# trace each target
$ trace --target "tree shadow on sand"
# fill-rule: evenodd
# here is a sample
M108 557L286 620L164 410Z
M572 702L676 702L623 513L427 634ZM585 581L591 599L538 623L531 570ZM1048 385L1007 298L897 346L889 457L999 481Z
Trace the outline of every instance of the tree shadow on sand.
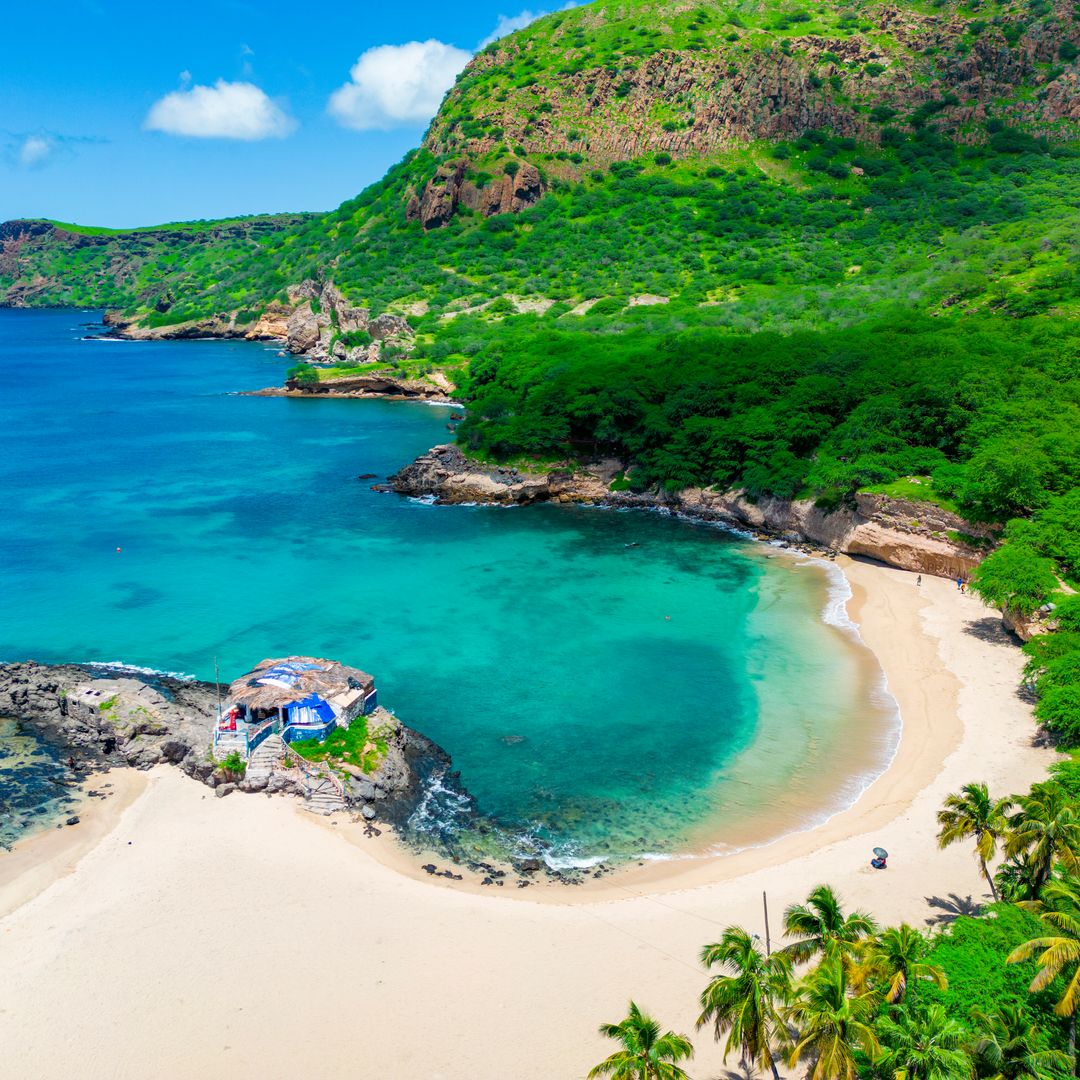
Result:
M964 626L963 632L989 644L1015 646L1020 643L1019 639L1008 630L1007 630L999 617L987 616L967 622Z
M938 912L927 917L925 921L928 926L940 926L947 925L961 916L975 917L983 911L983 905L975 901L971 895L962 898L957 893L951 893L946 897L933 896L925 898L929 907Z
M738 1069L731 1069L727 1068L720 1072L714 1075L713 1080L755 1080L760 1075L746 1063L740 1063Z

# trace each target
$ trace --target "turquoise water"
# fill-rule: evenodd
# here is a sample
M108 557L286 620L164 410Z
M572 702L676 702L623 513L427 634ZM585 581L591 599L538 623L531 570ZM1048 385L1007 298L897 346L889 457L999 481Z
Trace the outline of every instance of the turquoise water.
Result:
M436 442L447 441L451 410L419 403L238 397L235 392L280 383L287 361L263 344L220 342L139 343L81 340L96 313L0 311L0 482L6 513L0 521L0 658L49 661L117 661L212 678L216 656L223 679L232 679L266 656L300 653L339 658L375 674L382 703L446 748L479 807L511 828L540 833L573 856L631 855L746 842L801 824L852 797L864 772L890 752L894 726L871 659L844 631L822 620L831 584L822 568L765 556L769 549L661 515L546 506L523 509L437 507L373 491L357 474L385 476Z

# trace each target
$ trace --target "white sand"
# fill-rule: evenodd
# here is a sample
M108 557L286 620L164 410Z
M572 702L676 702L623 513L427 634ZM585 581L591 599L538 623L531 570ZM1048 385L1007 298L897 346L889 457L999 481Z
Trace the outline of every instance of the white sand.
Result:
M1052 754L1032 748L1030 711L1015 695L1022 659L1019 649L965 632L997 617L948 582L929 578L917 590L914 575L843 561L857 595L851 607L901 706L905 732L894 764L851 809L814 830L727 858L661 864L578 888L487 889L427 880L385 839L365 840L355 826L321 823L279 799L235 796L222 800L168 767L155 770L145 793L125 809L113 830L52 884L0 920L0 1076L5 1078L346 1077L560 1080L580 1077L610 1049L595 1033L600 1021L620 1019L631 995L668 1025L692 1034L696 998L705 980L695 961L700 947L733 921L761 931L761 890L768 889L775 941L783 907L825 880L838 888L848 905L868 907L884 920L922 923L937 914L927 897L983 897L984 889L969 851L935 849L934 814L945 794L970 780L986 780L996 792L1021 790L1044 774ZM720 1054L702 1032L690 1074L700 1079L720 1074ZM866 863L875 843L891 851L890 870L876 873ZM0 912L19 883L5 885L0 855Z

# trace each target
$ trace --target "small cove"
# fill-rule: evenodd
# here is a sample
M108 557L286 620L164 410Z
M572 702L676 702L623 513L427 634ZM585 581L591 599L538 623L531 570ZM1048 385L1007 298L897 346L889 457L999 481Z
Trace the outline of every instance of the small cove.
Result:
M895 740L895 718L872 656L822 617L836 585L822 568L712 529L659 515L547 506L519 509L437 507L374 492L360 474L386 475L432 445L449 439L449 410L417 403L243 397L234 392L280 382L285 365L275 347L239 342L138 343L82 340L97 313L0 311L0 357L7 387L0 408L0 482L9 508L0 528L6 602L0 616L0 659L125 662L212 679L215 657L226 680L265 656L296 652L336 657L375 673L383 703L447 749L481 810L511 832L541 836L557 859L626 858L738 847L802 826L852 801L866 772L886 761Z

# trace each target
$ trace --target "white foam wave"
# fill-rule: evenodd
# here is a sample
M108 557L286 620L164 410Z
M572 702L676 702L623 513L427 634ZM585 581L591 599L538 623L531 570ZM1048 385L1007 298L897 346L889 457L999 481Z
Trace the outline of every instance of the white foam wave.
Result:
M99 669L115 670L134 674L138 674L156 677L165 677L192 682L196 681L196 677L188 673L158 669L150 667L134 665L118 661L105 662L101 661L87 661L83 666Z
M578 857L567 855L558 855L546 850L541 854L544 862L552 871L559 871L577 869L590 869L602 864L607 860L605 856Z
M465 403L450 401L426 400L422 403L430 407L458 408L462 409L466 408Z

